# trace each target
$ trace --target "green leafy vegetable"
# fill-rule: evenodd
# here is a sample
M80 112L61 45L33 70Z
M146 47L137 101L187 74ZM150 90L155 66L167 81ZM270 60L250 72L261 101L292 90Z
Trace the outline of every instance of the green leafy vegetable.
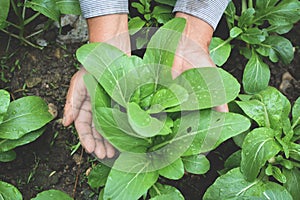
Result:
M33 200L51 200L55 199L66 200L73 200L70 196L63 192L58 190L53 190L53 189L51 190L44 191L40 193L36 196L37 197L30 199Z
M53 117L48 111L48 107L46 104L41 98L33 96L25 97L11 102L0 126L0 138L7 139L17 139L23 136L27 133L38 129L43 126L50 121Z
M224 175L220 176L213 185L209 187L205 194L203 198L204 200L227 199L265 199L280 200L284 199L288 200L292 200L293 198L285 188L278 184L270 182L265 182L261 180L257 179L253 180L253 182L249 182L245 180L243 174L241 173L239 168L234 168Z
M0 181L0 198L6 200L12 199L15 200L23 200L22 195L18 189L12 185L8 183Z

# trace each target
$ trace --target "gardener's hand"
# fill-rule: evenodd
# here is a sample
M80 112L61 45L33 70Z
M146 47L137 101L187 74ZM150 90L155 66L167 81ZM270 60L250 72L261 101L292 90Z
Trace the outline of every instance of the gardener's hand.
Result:
M85 149L89 153L94 153L98 158L102 159L106 157L110 158L114 156L115 151L111 144L108 143L97 131L93 125L92 118L91 106L90 97L84 84L83 77L86 72L84 68L82 68L72 77L67 97L64 116L63 125L68 127L73 121L78 133L81 144Z
M209 52L209 46L212 36L214 30L210 25L200 19L190 15L181 12L177 12L175 17L181 17L186 19L186 26L183 35L176 52L172 69L173 77L176 77L184 71L191 68L200 67L216 67L210 57ZM213 108L217 111L222 112L228 112L228 108L227 104L223 105Z
M68 126L74 122L81 144L87 152L95 154L98 158L102 159L106 157L111 158L115 155L115 148L98 133L93 125L90 97L85 86L83 79L84 74L87 73L83 67L72 78L66 100L66 104L64 110L63 126ZM87 19L89 30L89 38L90 42L105 42L115 46L127 53L130 54L130 42L128 32L128 27L127 23L128 19L127 14L116 14L112 15L109 15Z

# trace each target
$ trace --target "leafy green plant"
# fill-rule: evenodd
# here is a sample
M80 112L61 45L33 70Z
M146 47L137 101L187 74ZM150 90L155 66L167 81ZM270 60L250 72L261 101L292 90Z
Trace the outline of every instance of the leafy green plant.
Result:
M42 14L51 20L58 21L59 23L61 14L80 14L79 2L76 0L65 1L61 0L27 0L23 1L17 0L0 0L0 30L5 33L13 37L18 39L22 42L28 45L41 49L42 47L33 43L28 39L46 30L47 26L38 30L34 32L26 33L26 26L37 18L41 14ZM27 17L27 12L29 8L35 13ZM13 18L8 17L10 13L11 9L11 15L15 17ZM19 32L15 35L13 28ZM17 19L17 21L8 21L11 19ZM47 24L50 25L50 23Z
M128 26L130 35L134 35L134 34L138 33L136 39L135 38L136 44L136 48L140 49L145 45L146 45L150 38L149 32L151 27L157 27L166 23L174 17L172 11L175 4L177 0L155 0L155 2L148 0L139 0L139 2L132 2L131 7L137 10L139 14L138 16L132 17L129 18Z
M38 138L44 131L44 127L47 123L53 119L53 117L48 111L48 107L46 103L40 97L32 96L24 97L14 101L10 102L10 96L8 92L4 90L0 90L0 162L8 162L16 158L16 154L13 149L17 147L31 142Z
M120 153L116 160L104 160L93 169L89 177L89 183L94 188L105 186L100 193L100 199L136 199L148 193L152 199L158 199L169 196L173 199L184 199L176 188L158 183L158 176L176 180L181 178L185 171L197 174L205 174L209 168L209 161L202 153L212 150L226 140L247 130L251 124L247 118L235 113L219 113L210 108L233 101L239 93L239 85L235 78L220 68L209 67L189 69L176 78L172 78L171 70L176 49L185 25L185 20L181 18L175 18L164 25L153 35L142 58L135 56L128 56L118 49L105 43L98 43L86 44L77 50L77 58L90 74L85 76L85 82L91 98L94 124L96 128Z
M294 55L293 46L289 40L282 35L290 31L295 23L300 20L300 2L297 0L271 0L273 1L265 0L255 1L255 3L251 0L241 0L241 9L238 9L233 2L230 2L225 12L227 22L229 30L229 36L225 41L220 38L214 37L210 45L210 53L213 60L219 67L224 64L230 55L232 48L237 48L241 55L245 56L248 60L243 73L243 88L246 93L253 94L267 88L270 77L270 70L268 65L264 60L264 58L268 58L271 62L276 62L280 61L284 64L289 64L292 60ZM234 41L239 41L238 45L230 45Z
M219 178L207 191L204 199L216 199L227 197L224 199L231 197L239 198L254 197L265 199L298 199L300 195L299 191L300 177L300 119L300 98L297 99L291 111L291 105L287 98L276 89L272 87L268 88L256 94L247 96L241 96L242 101L237 101L237 103L244 113L255 123L255 127L248 133L243 136L235 139L238 144L242 144L241 149L228 158L225 164L228 170L233 169ZM225 181L228 186L224 186ZM289 118L291 113L292 119Z
M10 199L17 200L21 200L23 199L22 195L18 189L12 185L8 183L0 181L0 198L3 200L12 200ZM72 198L63 192L62 192L58 190L52 190L54 189L50 190L44 191L38 194L35 198L31 198L31 200L48 200L53 199L66 200L72 200Z

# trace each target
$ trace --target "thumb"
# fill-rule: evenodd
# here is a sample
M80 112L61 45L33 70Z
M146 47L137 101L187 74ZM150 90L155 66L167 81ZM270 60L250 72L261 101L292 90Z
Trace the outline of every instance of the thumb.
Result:
M63 120L62 122L64 126L68 126L73 122L74 122L78 115L82 105L84 101L87 96L87 93L85 85L83 80L83 76L86 72L83 68L74 74L71 80L69 89L67 94L65 107L64 108L64 115Z

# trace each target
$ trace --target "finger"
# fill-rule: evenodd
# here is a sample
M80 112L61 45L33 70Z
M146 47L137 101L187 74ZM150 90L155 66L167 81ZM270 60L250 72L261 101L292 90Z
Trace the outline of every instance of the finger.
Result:
M115 153L115 149L108 141L104 139L104 142L106 150L106 155L109 159L110 158L114 157Z
M96 143L95 145L95 140L93 135L91 126L92 122L92 116L90 108L90 102L85 100L78 114L78 116L75 121L75 127L78 133L81 144L85 149L88 153L92 153L95 149Z
M92 130L93 136L95 140L95 146L94 153L99 159L103 159L105 158L107 153L106 154L106 150L103 137L99 134L95 128L96 127L92 127Z
M79 113L81 106L87 95L86 89L82 78L85 72L84 70L80 70L72 77L66 99L66 103L64 108L64 112L63 125L65 126L69 126L77 117Z
M228 105L226 104L222 104L224 105L217 106L213 108L215 111L222 112L229 112Z

